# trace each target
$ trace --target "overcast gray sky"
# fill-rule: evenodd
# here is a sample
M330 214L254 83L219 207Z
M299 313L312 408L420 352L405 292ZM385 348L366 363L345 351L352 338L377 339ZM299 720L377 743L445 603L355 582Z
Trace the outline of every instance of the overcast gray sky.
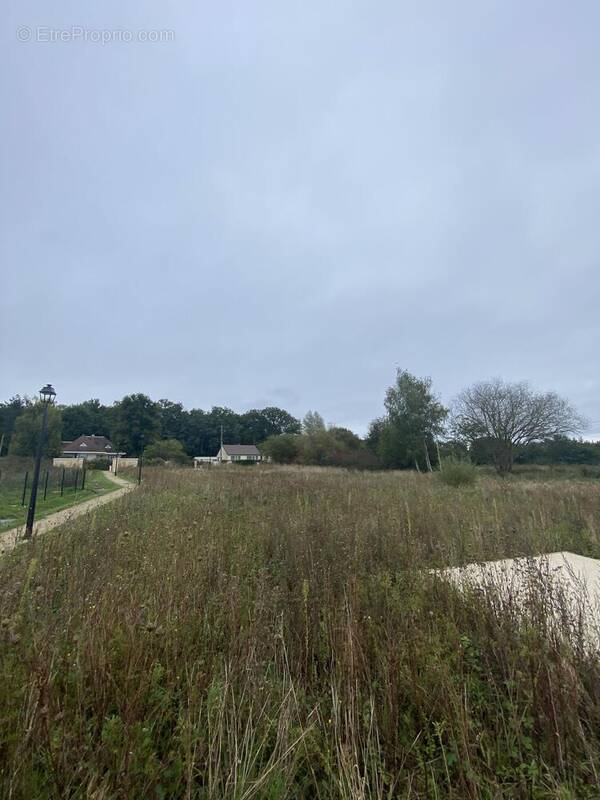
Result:
M0 52L1 178L0 400L52 381L63 403L98 397L107 404L134 390L182 402L188 407L229 406L237 410L277 404L298 415L317 408L327 420L362 432L380 409L397 365L431 378L444 401L475 380L497 375L563 393L594 422L591 432L600 435L599 323L600 253L600 4L591 1L411 2L161 1L88 3L11 0L4 4Z

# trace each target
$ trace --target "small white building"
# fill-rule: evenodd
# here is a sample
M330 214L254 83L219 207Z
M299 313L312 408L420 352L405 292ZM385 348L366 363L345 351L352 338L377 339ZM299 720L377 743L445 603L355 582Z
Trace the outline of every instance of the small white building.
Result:
M198 468L208 464L208 466L219 463L218 458L209 456L198 456L193 458L194 464L194 468Z

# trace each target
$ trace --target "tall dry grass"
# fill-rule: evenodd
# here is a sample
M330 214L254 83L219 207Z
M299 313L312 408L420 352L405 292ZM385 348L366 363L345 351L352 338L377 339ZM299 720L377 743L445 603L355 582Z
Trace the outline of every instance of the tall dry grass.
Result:
M228 469L203 472L147 470L142 489L7 556L0 562L2 645L0 665L0 790L6 798L324 798L597 798L600 736L600 671L597 655L584 647L577 627L555 628L545 619L543 582L526 618L513 606L499 604L493 594L462 592L430 573L430 569L477 560L566 549L600 557L598 485L586 481L541 482L482 479L473 487L448 488L427 474L352 474L317 469Z

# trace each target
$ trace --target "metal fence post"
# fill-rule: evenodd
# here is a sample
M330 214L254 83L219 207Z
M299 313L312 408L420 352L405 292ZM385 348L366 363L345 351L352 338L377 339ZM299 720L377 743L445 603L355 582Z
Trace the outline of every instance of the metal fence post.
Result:
M49 476L49 471L47 468L45 475L44 494L43 499L46 501Z
M65 466L62 469L61 484L60 491L60 495L62 498L64 491L65 471Z

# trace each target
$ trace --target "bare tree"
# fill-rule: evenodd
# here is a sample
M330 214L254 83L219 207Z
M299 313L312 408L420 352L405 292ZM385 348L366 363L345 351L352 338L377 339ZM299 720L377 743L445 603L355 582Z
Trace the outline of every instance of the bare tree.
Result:
M568 401L553 392L536 392L525 382L509 383L498 378L477 383L463 391L456 400L453 408L452 427L458 437L470 443L483 437L490 441L495 465L499 473L506 473L512 470L516 447L520 445L543 440L559 435L576 434L586 427L586 420L578 414Z

